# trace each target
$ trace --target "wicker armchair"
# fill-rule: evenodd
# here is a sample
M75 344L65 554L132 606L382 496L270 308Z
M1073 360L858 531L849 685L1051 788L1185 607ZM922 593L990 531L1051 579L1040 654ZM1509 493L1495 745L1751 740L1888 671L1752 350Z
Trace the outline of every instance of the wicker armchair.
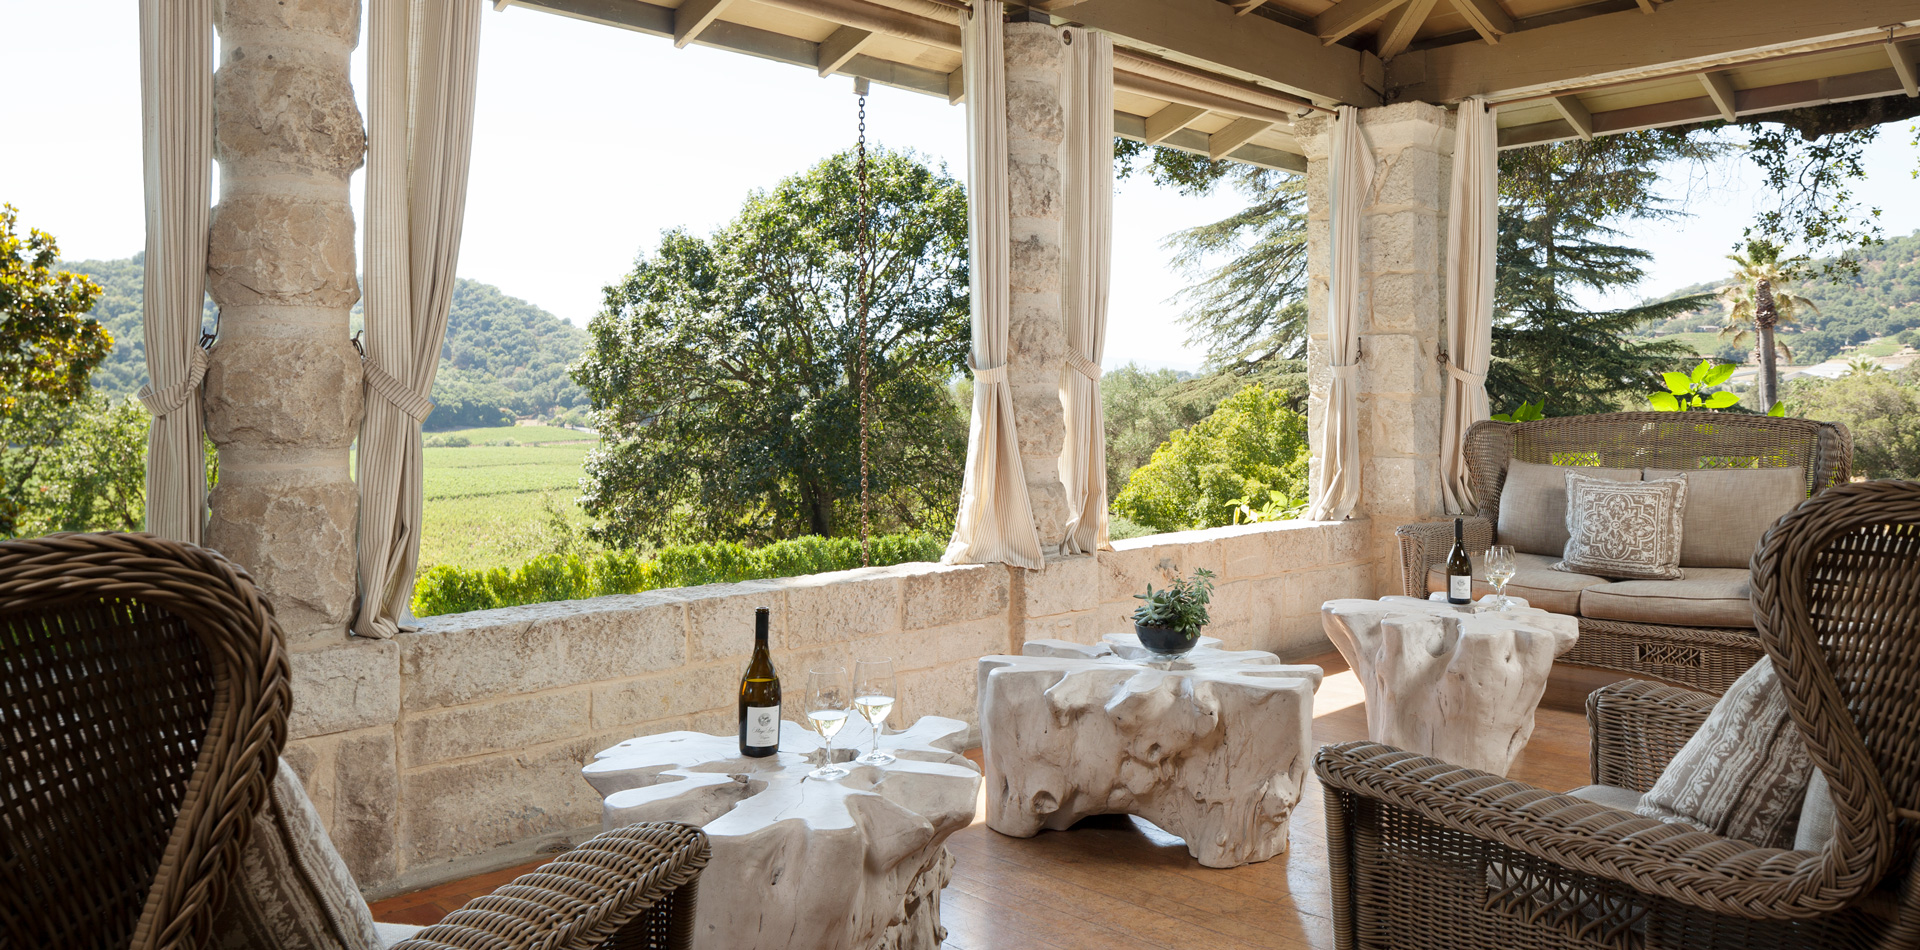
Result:
M1811 420L1717 413L1632 412L1547 419L1517 424L1482 421L1470 428L1466 437L1468 465L1477 512L1464 520L1469 555L1481 555L1496 539L1502 489L1512 459L1540 464L1681 470L1802 467L1807 473L1809 497L1849 480L1853 442L1843 426ZM1752 629L1661 624L1581 617L1579 642L1560 661L1659 679L1718 694L1763 655ZM1397 528L1404 595L1425 598L1429 590L1429 572L1443 562L1452 542L1452 520L1401 525Z
M212 551L140 534L68 534L0 543L0 947L189 950L207 945L285 744L290 696L288 663L273 612L243 571ZM696 875L708 857L705 835L693 826L654 822L603 834L466 907L397 944L410 950L540 947L546 950L685 947L690 940Z
M1920 482L1885 481L1839 486L1803 504L1770 529L1751 567L1760 634L1789 698L1792 717L1830 786L1836 823L1832 840L1815 852L1770 849L1683 828L1366 741L1327 747L1317 757L1316 770L1326 788L1336 947L1685 948L1726 947L1886 948L1920 946L1920 666ZM1594 781L1644 791L1705 715L1714 697L1650 683L1632 682L1606 687L1591 698Z

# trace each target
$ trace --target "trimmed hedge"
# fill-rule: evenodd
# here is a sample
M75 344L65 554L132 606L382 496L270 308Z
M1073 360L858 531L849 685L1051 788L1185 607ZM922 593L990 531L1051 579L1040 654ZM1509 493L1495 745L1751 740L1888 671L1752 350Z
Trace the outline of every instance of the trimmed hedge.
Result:
M421 617L503 607L706 584L822 573L860 567L861 555L858 538L806 536L754 548L728 542L665 547L649 560L630 552L610 551L588 556L544 554L513 568L471 569L438 564L417 578L413 601L414 614ZM874 566L939 559L947 544L944 538L921 534L882 535L872 539Z

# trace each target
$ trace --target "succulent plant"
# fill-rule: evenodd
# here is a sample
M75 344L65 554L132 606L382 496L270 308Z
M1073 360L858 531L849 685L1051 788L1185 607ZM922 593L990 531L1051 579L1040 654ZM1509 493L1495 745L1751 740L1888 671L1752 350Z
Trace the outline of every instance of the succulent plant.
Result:
M1195 631L1210 623L1208 608L1215 575L1209 570L1200 567L1189 577L1178 577L1171 585L1157 590L1149 583L1145 594L1133 595L1144 602L1132 613L1135 624L1181 631Z

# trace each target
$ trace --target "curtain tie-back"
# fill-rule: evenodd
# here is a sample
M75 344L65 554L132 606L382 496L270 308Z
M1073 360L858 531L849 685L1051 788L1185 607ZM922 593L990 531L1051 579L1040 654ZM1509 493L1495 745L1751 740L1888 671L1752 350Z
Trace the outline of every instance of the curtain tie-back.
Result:
M1345 380L1352 380L1357 377L1358 363L1340 365L1336 364L1330 365L1331 374L1333 378Z
M427 398L411 390L392 376L370 357L362 357L364 377L368 386L415 422L423 422L435 405Z
M1097 381L1101 375L1101 368L1076 348L1069 346L1067 350L1066 362L1068 367L1090 380Z
M970 355L967 362L974 375L976 383L991 385L1008 381L1006 363L996 367L984 369L979 367L972 356Z
M1448 361L1446 367L1449 375L1453 378L1472 385L1484 385L1486 380L1486 374L1469 372Z
M155 417L163 417L181 408L185 403L190 393L197 391L201 385L208 367L208 358L205 350L196 346L192 348L187 377L165 391L164 398L154 390L150 383L142 386L138 392L138 397Z

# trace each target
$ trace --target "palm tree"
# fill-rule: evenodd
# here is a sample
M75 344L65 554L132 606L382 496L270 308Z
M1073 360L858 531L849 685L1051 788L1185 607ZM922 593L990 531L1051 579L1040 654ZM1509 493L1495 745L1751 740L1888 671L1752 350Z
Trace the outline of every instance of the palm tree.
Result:
M1783 258L1782 245L1763 239L1748 242L1745 253L1728 255L1728 259L1736 264L1732 283L1718 289L1717 294L1726 310L1726 319L1718 334L1738 347L1757 337L1760 363L1761 404L1769 408L1777 399L1777 375L1776 352L1784 352L1791 360L1791 350L1775 340L1775 326L1781 323L1793 323L1800 308L1819 312L1811 300L1785 290L1784 286L1807 273L1808 259L1801 255Z

